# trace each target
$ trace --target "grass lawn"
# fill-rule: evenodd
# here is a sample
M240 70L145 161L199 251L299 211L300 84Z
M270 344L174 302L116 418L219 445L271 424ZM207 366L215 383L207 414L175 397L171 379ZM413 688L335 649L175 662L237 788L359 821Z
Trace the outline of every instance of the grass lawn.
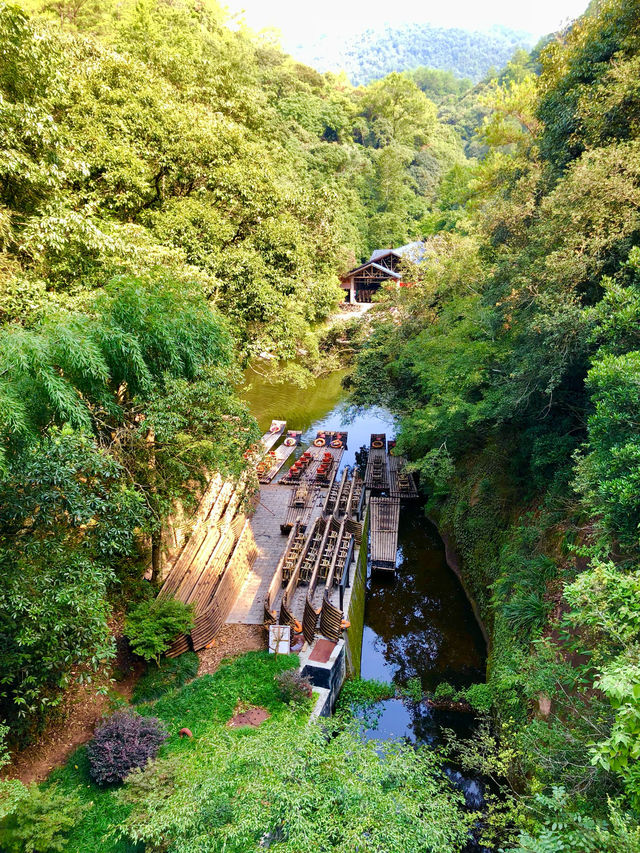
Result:
M272 714L272 718L261 725L268 726L283 714L291 712L281 699L273 676L280 671L298 666L297 655L275 657L266 652L250 652L219 668L215 674L203 676L161 697L158 701L136 706L137 712L159 717L166 725L171 736L160 749L160 756L193 749L200 738L225 725L232 716L239 702L252 706L263 706ZM66 765L53 773L47 783L56 782L65 793L75 793L83 802L91 804L70 834L65 849L69 853L132 853L142 849L116 840L110 836L111 830L127 816L129 806L120 803L114 793L122 787L100 788L90 780L85 746L81 747L69 759ZM193 739L179 737L178 732L185 726L193 732ZM232 737L247 736L247 729L232 730Z

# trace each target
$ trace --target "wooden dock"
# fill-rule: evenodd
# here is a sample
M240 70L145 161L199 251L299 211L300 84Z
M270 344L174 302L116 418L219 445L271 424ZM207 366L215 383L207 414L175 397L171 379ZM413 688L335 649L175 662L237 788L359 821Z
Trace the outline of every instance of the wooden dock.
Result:
M370 529L371 563L372 570L384 572L395 572L400 508L400 499L396 497L385 497L373 496L370 502Z
M270 591L274 592L269 601L270 608L279 612L282 589L282 577L275 579L288 540L280 532L280 522L286 513L291 490L282 489L277 483L261 487L259 504L251 520L251 526L258 550L258 554L239 593L234 605L227 618L227 623L238 624L263 624L265 620L265 603ZM310 508L309 527L320 514L322 504L319 493L316 493L315 501Z
M264 481L252 512L245 509L248 482L255 483L252 472L236 483L214 477L202 500L193 521L192 532L166 578L159 597L171 596L194 606L195 625L190 635L178 637L168 653L171 657L191 648L198 650L208 646L225 622L245 624L290 624L311 643L318 632L335 643L345 628L343 606L352 564L362 544L362 527L368 499L370 507L370 541L372 570L395 573L400 507L402 501L418 497L415 479L404 470L405 460L388 452L395 446L382 434L373 434L364 479L354 467L339 471L347 440L347 432L321 432L304 455L306 461L295 468L295 475L280 479L290 488L281 489L275 478L300 439L300 433L289 432L290 442L279 444L285 433L285 421L275 421L253 452L260 452L264 463L259 471Z

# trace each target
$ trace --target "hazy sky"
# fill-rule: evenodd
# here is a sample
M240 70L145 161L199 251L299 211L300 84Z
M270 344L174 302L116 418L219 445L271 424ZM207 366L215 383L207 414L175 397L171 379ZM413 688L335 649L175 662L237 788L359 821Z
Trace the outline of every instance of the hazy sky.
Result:
M587 7L587 0L221 0L231 12L244 11L247 24L253 28L275 27L281 31L285 44L293 41L312 42L321 34L357 31L387 23L412 21L450 27L455 26L467 29L484 29L496 24L524 30L538 36L556 30L561 23L580 14Z

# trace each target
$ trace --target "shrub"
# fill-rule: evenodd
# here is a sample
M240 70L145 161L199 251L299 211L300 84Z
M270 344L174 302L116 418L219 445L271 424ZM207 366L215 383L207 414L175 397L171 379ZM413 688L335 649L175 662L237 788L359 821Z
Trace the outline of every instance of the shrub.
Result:
M492 692L490 686L485 683L478 683L472 685L463 691L464 698L475 711L482 713L486 713L490 711L493 700Z
M542 624L548 613L550 606L537 592L533 591L515 596L501 608L508 624L514 631L523 633L528 636L533 630Z
M105 785L123 781L133 769L143 767L156 756L159 748L168 735L157 718L141 716L125 711L115 713L99 725L92 740L87 747L90 775L97 784Z
M0 847L4 853L54 853L65 849L67 833L77 822L81 812L88 807L80 804L76 798L63 794L54 786L42 789L33 784L17 799L14 809L0 822Z
M307 677L301 675L299 670L289 669L279 673L274 677L280 691L282 699L288 704L297 704L301 703L312 696L312 685L310 681Z
M169 649L173 641L178 635L189 631L193 625L193 607L172 599L142 601L126 618L124 633L129 640L133 651L145 659L159 661L160 656Z
M187 652L176 658L164 658L158 664L150 663L147 670L139 680L134 690L132 700L135 704L152 701L177 688L181 687L197 675L199 664L199 659L197 654L193 652Z
M349 710L354 711L368 707L384 700L394 698L396 694L396 686L391 683L383 682L372 679L362 679L356 678L345 681L340 692L338 706L339 710Z
M402 692L405 697L415 702L419 702L422 700L423 694L421 679L418 677L413 677L408 679L407 683L403 689Z
M443 681L438 684L435 690L434 694L434 698L440 700L452 700L455 696L457 691L454 687L447 682Z

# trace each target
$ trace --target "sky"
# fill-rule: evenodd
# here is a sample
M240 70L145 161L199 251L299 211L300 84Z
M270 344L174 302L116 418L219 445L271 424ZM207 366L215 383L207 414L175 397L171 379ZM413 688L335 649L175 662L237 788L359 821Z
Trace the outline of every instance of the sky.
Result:
M486 29L498 23L513 29L523 30L537 37L556 30L561 24L583 12L589 0L444 0L356 0L221 0L232 13L243 12L246 23L254 29L275 28L281 31L283 44L287 48L297 43L309 44L325 34L346 34L380 26L386 23L404 23L410 21L448 27L460 27L466 29Z

